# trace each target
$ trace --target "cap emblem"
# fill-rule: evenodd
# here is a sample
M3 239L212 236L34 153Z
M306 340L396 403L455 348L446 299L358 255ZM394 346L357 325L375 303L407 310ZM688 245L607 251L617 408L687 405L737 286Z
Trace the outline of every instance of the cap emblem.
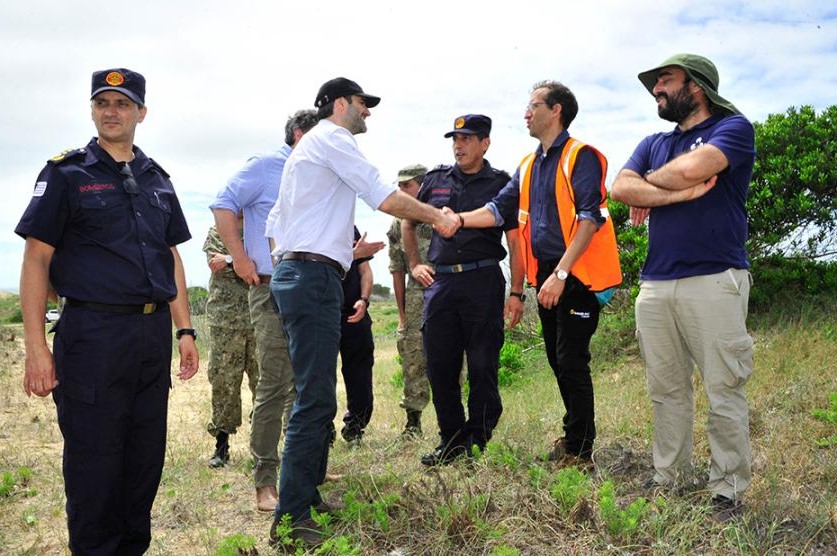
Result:
M455 126L454 124L455 129L460 129L464 127L465 125L465 119L461 117L455 121Z
M114 71L107 74L105 80L109 85L114 86L119 86L124 83L124 79L123 75L119 72Z

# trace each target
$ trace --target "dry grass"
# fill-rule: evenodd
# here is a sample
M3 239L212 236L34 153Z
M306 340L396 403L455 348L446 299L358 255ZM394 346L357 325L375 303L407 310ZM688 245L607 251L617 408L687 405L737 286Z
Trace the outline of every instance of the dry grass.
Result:
M784 320L756 330L758 367L749 387L755 476L743 518L723 524L713 521L706 492L654 497L641 486L650 475L651 420L642 366L632 349L619 350L599 349L595 372L599 434L591 494L565 509L551 493L558 471L539 460L560 430L562 410L554 380L539 349L527 350L521 380L502 392L505 410L489 451L474 462L427 471L417 458L435 444L435 418L431 406L424 414L425 439L413 442L400 440L405 415L398 405L400 393L390 379L396 371L394 337L388 331L376 336L375 413L362 446L351 448L338 439L332 451L331 471L346 475L342 481L324 486L327 497L341 497L349 506L342 519L329 525L331 534L345 544L332 546L331 554L638 554L837 554L837 451L814 448L813 440L833 433L833 426L811 418L811 409L827 406L828 392L837 390L837 329L833 315ZM176 384L171 393L167 464L153 512L153 538L149 555L216 554L220 543L236 534L251 535L258 554L273 554L266 541L271 515L255 512L248 448L248 424L233 437L230 466L216 471L205 466L214 442L204 429L209 413L209 386L204 372L191 381ZM19 327L0 329L0 470L18 478L19 468L31 470L31 479L18 479L8 496L0 496L0 554L66 554L66 532L60 462L61 443L51 399L27 399L20 388L23 358ZM615 534L606 528L595 493L605 481L613 481L621 508L640 498L647 498L649 512L631 532ZM699 396L695 438L697 470L706 471L705 400ZM375 303L372 309L378 331L392 330L392 305ZM337 427L345 404L341 385Z

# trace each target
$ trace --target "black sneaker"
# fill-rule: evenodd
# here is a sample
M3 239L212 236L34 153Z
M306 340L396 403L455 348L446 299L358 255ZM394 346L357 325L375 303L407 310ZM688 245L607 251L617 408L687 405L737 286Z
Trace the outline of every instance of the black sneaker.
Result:
M447 465L459 458L468 455L468 451L464 445L456 445L450 446L442 444L436 447L433 452L427 453L421 457L421 463L426 466L430 466Z
M341 436L343 437L344 441L350 444L355 444L360 442L364 434L365 430L356 426L349 425L345 425L341 430Z
M715 495L711 500L713 511L713 516L715 520L723 523L739 517L743 511L743 505L741 501L732 499L722 495Z

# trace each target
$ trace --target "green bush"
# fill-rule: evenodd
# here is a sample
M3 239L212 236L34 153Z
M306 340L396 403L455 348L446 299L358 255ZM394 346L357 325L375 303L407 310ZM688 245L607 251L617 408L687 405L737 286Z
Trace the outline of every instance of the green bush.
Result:
M799 306L801 302L823 299L834 299L837 294L837 262L818 261L800 258L786 258L780 255L774 255L753 261L751 270L754 280L750 295L750 308L755 311L763 311L779 306Z

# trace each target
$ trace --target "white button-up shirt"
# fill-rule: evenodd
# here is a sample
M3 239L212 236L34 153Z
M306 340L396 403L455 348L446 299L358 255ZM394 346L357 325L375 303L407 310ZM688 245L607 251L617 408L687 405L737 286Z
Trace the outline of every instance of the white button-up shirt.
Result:
M378 170L361 154L354 137L348 130L325 118L302 137L285 164L278 199L267 219L265 235L275 241L274 257L286 252L301 251L324 255L337 261L347 270L351 266L356 197L360 198L375 211L387 197L397 190L397 186L383 181Z

